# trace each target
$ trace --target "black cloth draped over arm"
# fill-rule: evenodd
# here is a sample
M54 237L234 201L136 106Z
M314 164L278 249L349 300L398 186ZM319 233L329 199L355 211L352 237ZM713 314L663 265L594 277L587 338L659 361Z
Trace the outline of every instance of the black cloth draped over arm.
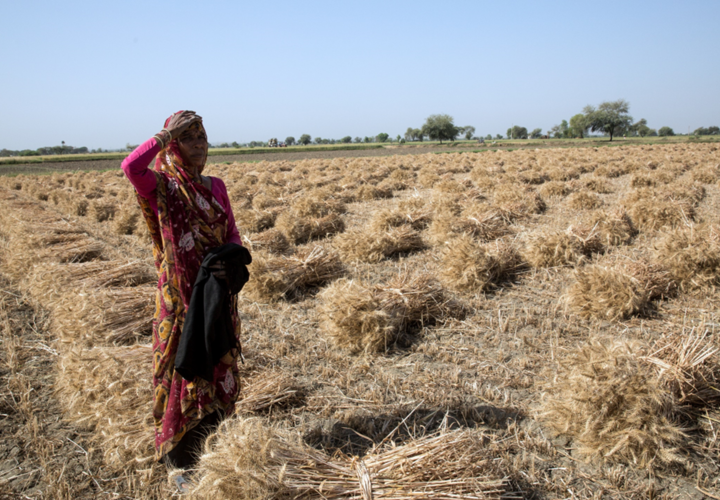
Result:
M249 273L247 267L252 261L251 255L245 247L234 243L230 243L211 250L203 261L194 286L186 315L175 361L175 369L187 380L192 380L197 376L212 382L214 369L222 357L238 345L232 320L231 302L232 296L238 293L249 279ZM213 273L211 266L223 261L227 279L218 279Z

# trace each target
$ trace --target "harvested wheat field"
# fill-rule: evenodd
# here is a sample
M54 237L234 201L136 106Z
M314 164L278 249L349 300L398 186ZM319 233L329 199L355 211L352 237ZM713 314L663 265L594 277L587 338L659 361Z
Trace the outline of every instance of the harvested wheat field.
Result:
M252 249L251 280L239 298L245 359L244 384L236 412L209 437L193 480L195 498L459 499L720 498L720 151L711 143L279 161L209 166L206 172L225 180L244 242ZM166 498L174 495L167 470L152 459L150 321L155 299L149 236L130 186L119 170L0 178L0 304L2 400L0 482L4 495L28 498Z

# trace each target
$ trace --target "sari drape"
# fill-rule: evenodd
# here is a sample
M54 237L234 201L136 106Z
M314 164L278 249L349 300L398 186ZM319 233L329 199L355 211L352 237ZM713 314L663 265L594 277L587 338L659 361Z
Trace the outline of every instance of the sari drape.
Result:
M153 242L153 254L158 277L158 288L156 294L156 308L153 323L153 413L155 428L156 458L160 458L177 445L184 435L207 415L218 410L231 413L238 396L240 384L237 362L238 351L232 351L230 364L226 356L214 369L213 381L209 382L197 377L193 381L184 380L175 370L175 357L192 291L201 263L209 250L226 243L228 218L221 205L202 183L194 181L185 168L176 143L174 140L157 155L154 174L157 180L157 215L146 198L137 196ZM240 323L237 311L237 300L235 296L231 302L234 331L239 343Z

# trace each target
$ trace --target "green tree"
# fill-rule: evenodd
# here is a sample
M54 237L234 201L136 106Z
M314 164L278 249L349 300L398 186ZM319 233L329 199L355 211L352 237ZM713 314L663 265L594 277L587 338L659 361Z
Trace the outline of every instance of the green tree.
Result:
M588 127L586 117L583 113L579 113L570 118L569 127L571 137L578 138L584 138L587 132Z
M353 140L354 143L361 143L362 141L363 140L359 137L355 137Z
M351 143L352 139L350 136L345 136L339 141L342 143L346 143L344 144Z
M503 136L500 134L496 134L496 139L499 140L503 139Z
M289 137L286 137L285 142L286 146L291 146L295 144L295 138L291 136L287 136Z
M667 126L662 126L658 131L658 135L662 137L673 136L675 135L673 129Z
M240 144L235 141L231 143L231 146L234 148L239 148L240 146Z
M312 140L312 137L308 134L304 134L300 136L298 143L305 146L306 145L310 144Z
M464 135L466 140L471 140L475 133L475 127L471 126L466 126L462 128L463 132L462 132Z
M382 143L387 142L388 138L389 138L389 134L385 133L381 133L376 136L376 142Z
M404 137L407 141L411 141L415 140L414 130L412 127L408 127L404 135Z
M323 139L320 137L315 137L314 140L315 143L319 145L323 143Z
M506 132L506 135L508 139L512 139L512 128L508 128Z
M515 125L510 129L508 129L508 138L517 139L528 139L528 133L527 128Z
M587 116L588 126L592 132L599 131L608 134L611 142L614 135L621 133L629 129L632 123L632 118L629 114L629 103L622 99L615 101L602 102L597 108L589 105L583 110L585 115Z
M428 117L421 130L422 135L427 136L432 140L439 140L441 144L443 140L454 141L459 132L458 127L455 126L453 118L449 115L443 114L436 114Z
M693 135L719 135L720 133L720 129L716 126L711 126L709 127L701 127L697 129L693 132Z
M363 140L364 143L369 143L373 141L369 138L371 137L365 136Z
M537 139L542 137L542 132L541 128L535 128L530 134L530 138L533 139Z

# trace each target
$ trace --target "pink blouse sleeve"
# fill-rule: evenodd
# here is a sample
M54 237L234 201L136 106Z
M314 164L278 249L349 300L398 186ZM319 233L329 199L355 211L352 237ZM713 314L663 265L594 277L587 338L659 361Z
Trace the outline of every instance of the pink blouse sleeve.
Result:
M154 200L157 180L153 172L147 168L161 148L157 140L153 137L139 146L127 157L123 161L121 167L123 171L140 196L150 200Z
M242 246L242 242L237 227L225 184L221 179L214 177L212 179L212 193L225 211L228 217L228 226L226 236L226 243L235 243Z

